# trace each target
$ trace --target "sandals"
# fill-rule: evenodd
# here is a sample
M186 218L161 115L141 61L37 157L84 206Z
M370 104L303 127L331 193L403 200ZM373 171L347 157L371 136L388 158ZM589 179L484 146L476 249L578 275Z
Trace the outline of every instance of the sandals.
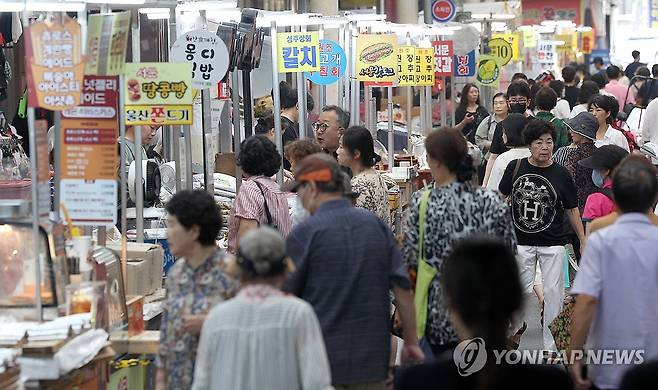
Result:
M514 335L509 338L508 343L508 347L512 350L517 350L519 347L519 342L516 342L512 340L512 338L517 337L520 339L527 329L527 323L524 321L522 326L521 327Z

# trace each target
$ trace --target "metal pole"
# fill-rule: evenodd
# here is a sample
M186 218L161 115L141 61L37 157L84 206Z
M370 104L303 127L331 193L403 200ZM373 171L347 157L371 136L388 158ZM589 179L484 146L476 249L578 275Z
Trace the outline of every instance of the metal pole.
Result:
M61 141L61 111L55 111L53 116L54 120L54 147L53 151L54 153L53 160L55 189L54 194L54 220L59 223L60 219L60 200L61 196L60 192L61 170L61 149L60 145Z
M42 308L41 285L42 276L41 273L40 236L39 228L40 224L38 189L39 184L38 179L38 158L36 140L37 139L35 125L35 110L32 106L27 109L28 118L29 140L31 179L32 213L32 240L35 265L35 294L37 319L40 323L43 318ZM27 17L24 16L25 23L27 26Z
M126 131L125 118L125 106L124 95L121 91L119 94L119 121L120 143L120 204L122 244L121 257L122 271L125 276L127 269L127 238L126 234L127 230L127 182L126 161L125 157L127 152L127 148L125 142ZM120 74L119 77L119 85L123 86L124 75Z
M351 73L351 56L349 51L347 47L347 43L345 39L345 34L346 28L344 24L339 27L339 44L344 50L346 54L346 72L343 78L338 81L337 90L337 99L336 104L344 108L347 107L346 102L347 104L346 96L345 98L346 84L349 80L349 76Z
M445 77L441 77L443 89L444 90L439 92L439 98L441 121L441 126L444 127L447 125L447 117L446 102L445 95L446 83L446 79Z
M351 121L350 125L354 126L360 124L359 95L359 82L356 77L356 41L358 30L355 22L351 22L351 27L349 31L349 36L351 45L350 51L352 55L351 61L353 70L350 84L351 92Z
M432 11L432 0L424 0L424 23L427 24L431 25L433 24Z
M298 113L299 111L298 119L299 135L299 139L306 139L307 106L306 91L306 86L305 77L303 72L297 72L296 75L297 86L298 106ZM307 26L302 26L299 28L300 32L307 32Z
M191 142L191 136L190 125L184 125L184 130L183 128L184 135L185 173L185 187L188 191L193 189L192 159Z
M175 167L175 176L176 184L175 188L177 193L181 191L182 183L182 169L180 147L180 142L181 126L174 125L170 127L171 138L173 142L173 156Z
M213 195L214 195L214 164L210 164L214 159L212 136L212 124L211 113L210 92L207 88L201 91L202 105L202 121L203 133L202 137L204 156L203 162L204 172L204 182L206 191Z
M393 120L392 122L393 114L393 87L387 87L388 93L388 114L389 118L388 125L388 148L389 170L392 172L394 164L394 154L395 148L394 143L394 139Z
M277 53L278 49L277 44L277 30L276 21L272 20L270 28L272 40L271 50L272 62L272 85L274 126L275 130L275 142L277 149L282 157L283 159L282 131L281 120L281 104L278 77L278 60ZM282 165L277 174L277 181L279 185L283 185L283 167Z
M142 131L141 126L134 126L135 164L135 178L136 218L137 242L142 243L144 240L144 226L143 209L144 205L142 161ZM136 12L136 17L133 21L132 26L132 59L135 64L141 62L140 35L140 14Z
M239 81L237 69L231 72L231 92L233 111L233 132L234 148L233 146L234 156L237 158L240 148L241 141L239 101ZM240 189L242 178L241 168L236 165L236 171L235 175L236 181L236 191Z
M454 74L453 72L453 76L450 77L450 95L446 97L446 101L451 100L449 101L454 101L453 98L455 91L455 79ZM453 110L449 113L450 115L450 125L451 127L456 125L455 120L455 111Z
M410 86L406 88L407 92L406 120L407 126L407 151L410 152L411 150L412 121L413 95L413 88L414 87ZM409 33L407 33L406 38L406 45L411 45L411 37Z
M426 119L427 121L427 125L428 131L431 131L432 127L433 115L433 111L434 101L432 97L432 87L428 86L425 86L423 91L426 95L426 98L429 103L429 108Z
M366 128L368 128L372 134L374 130L371 121L372 118L371 111L372 108L370 102L370 98L372 95L372 87L365 85L364 88L364 112L365 116L364 120Z
M251 89L250 74L250 70L243 70L242 73L243 100L244 124L245 139L254 134L253 131L253 117Z

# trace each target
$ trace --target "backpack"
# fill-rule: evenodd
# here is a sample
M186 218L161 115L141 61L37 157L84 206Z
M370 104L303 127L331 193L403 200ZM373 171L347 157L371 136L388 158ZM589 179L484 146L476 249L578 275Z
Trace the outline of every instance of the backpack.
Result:
M629 146L629 152L631 153L635 150L639 150L639 147L637 143L635 134L629 131L624 130L621 126L621 123L618 121L614 121L612 125L613 128L619 131L623 134L626 139Z

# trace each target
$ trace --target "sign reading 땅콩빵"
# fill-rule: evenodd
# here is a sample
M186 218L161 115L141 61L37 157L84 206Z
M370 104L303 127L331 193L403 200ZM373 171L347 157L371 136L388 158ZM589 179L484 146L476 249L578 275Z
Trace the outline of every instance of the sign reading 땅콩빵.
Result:
M123 90L125 106L125 125L148 125L152 124L167 125L183 125L192 123L192 101L193 97L191 80L192 74L192 65L188 63L126 63Z

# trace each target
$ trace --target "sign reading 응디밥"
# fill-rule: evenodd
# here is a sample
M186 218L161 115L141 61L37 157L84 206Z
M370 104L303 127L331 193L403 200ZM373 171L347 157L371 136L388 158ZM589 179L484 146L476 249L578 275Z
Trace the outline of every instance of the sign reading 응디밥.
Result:
M324 39L320 41L320 69L316 72L307 72L306 77L313 83L321 85L329 85L335 83L345 74L347 65L346 55L339 43L332 40Z
M357 80L382 85L391 85L397 81L397 58L396 54L397 42L397 36L390 34L385 35L365 34L357 36L357 57L356 76Z
M278 71L280 73L315 72L320 70L320 47L319 36L317 32L293 32L289 33L277 33Z
M123 89L125 106L125 125L147 125L151 124L168 125L177 125L192 124L192 101L193 97L191 80L192 74L192 65L188 63L183 64L167 63L126 63Z
M59 147L61 151L60 156L61 176L60 187L61 201L66 207L72 222L81 225L114 225L117 220L117 187L116 174L118 159L117 153L119 80L117 76L85 76L83 83L82 101L79 106L63 111L61 121L62 135Z
M85 65L82 55L81 28L79 24L66 16L63 24L47 22L40 22L32 24L25 33L28 97L29 106L43 108L55 111L59 111L76 106L80 103L80 98Z
M194 30L184 34L176 40L171 49L171 62L180 63L188 63L192 64L192 87L196 89L204 89L211 88L224 78L228 68L229 63L229 55L225 44L220 37L206 30Z

